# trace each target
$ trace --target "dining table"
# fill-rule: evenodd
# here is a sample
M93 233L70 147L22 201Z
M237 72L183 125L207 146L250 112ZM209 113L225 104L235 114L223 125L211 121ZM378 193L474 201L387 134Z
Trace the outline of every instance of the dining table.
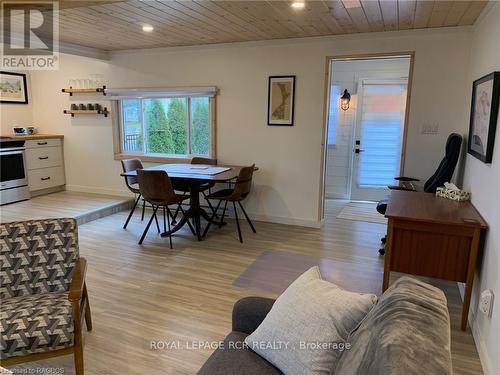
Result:
M156 170L165 171L174 182L178 181L183 185L189 187L189 208L184 213L183 217L168 231L164 231L161 235L163 237L169 236L182 228L186 224L190 225L189 219L193 224L192 229L198 240L202 240L201 221L201 217L208 221L212 221L212 215L209 215L200 204L200 193L206 183L228 183L236 180L243 166L225 165L213 165L176 163L174 164L162 164L150 167L144 168L144 170ZM137 177L137 172L135 171L120 173L124 177ZM219 223L213 222L215 225Z

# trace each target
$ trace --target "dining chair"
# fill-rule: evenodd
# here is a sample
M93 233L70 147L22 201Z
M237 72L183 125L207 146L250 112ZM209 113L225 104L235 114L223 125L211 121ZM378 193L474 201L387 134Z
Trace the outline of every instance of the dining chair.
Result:
M127 188L133 193L138 196L137 197L122 229L126 229L127 226L136 208L138 203L141 198L141 195L138 184L137 177L124 177ZM135 171L139 169L143 169L142 162L138 159L126 159L121 161L122 169L124 173L126 172ZM145 209L145 201L143 198L141 221L145 220L144 219Z
M87 264L85 259L79 255L78 233L76 220L71 218L58 218L6 223L0 224L0 257L1 271L0 296L1 304L0 315L1 337L0 366L11 366L27 362L38 361L53 357L73 354L76 375L84 375L83 340L83 330L84 320L88 331L92 331L92 320L85 278Z
M211 223L214 219L222 202L224 202L224 207L219 225L220 228L222 226L226 211L228 202L232 202L233 206L238 232L240 242L243 242L236 204L238 204L253 232L257 233L255 228L241 203L249 194L251 190L253 174L256 165L248 166L241 169L232 189L223 189L208 195L207 194L207 199L211 199L219 201L214 211L211 219L208 223L202 236L206 236L210 227Z
M183 214L185 213L181 205L183 201L190 198L189 195L176 194L170 178L166 172L161 170L149 170L139 169L137 172L137 176L140 193L145 200L153 206L153 213L140 239L139 244L143 244L142 243L154 218L159 231L157 216L157 212L160 207L163 207L164 218L163 216L164 231L166 231L166 223L168 223L168 229L170 232L170 217L173 217L168 206L176 204ZM170 248L172 248L172 239L170 234L169 238Z
M216 182L208 182L200 186L200 190L204 197L209 207L212 212L214 211L214 208L211 203L207 198L207 190L209 195L211 193L211 189L215 186ZM191 164L197 164L206 165L217 166L217 159L208 158L202 157L193 157L191 161Z
M199 190L203 195L211 211L213 212L214 208L211 203L207 198L207 190L210 195L211 189L215 186L215 182L207 182L199 186ZM190 164L206 165L217 166L217 159L202 157L194 156L191 160ZM182 191L183 196L189 194L189 185L184 182L180 181L173 181L174 190L178 191ZM179 211L178 207L173 216L173 221L174 223Z

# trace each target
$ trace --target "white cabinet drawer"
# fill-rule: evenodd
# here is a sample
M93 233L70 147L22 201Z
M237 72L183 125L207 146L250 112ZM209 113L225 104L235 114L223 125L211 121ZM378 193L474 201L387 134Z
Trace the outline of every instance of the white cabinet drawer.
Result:
M27 167L29 170L41 168L45 168L58 166L62 165L62 147L41 147L39 148L27 149L26 152L27 163Z
M27 149L43 147L51 147L60 146L62 145L61 140L62 139L58 139L54 138L55 139L42 139L28 140L24 143Z
M30 191L34 191L47 188L63 185L65 184L64 171L62 165L57 167L46 168L31 170L28 171L28 175L29 187Z

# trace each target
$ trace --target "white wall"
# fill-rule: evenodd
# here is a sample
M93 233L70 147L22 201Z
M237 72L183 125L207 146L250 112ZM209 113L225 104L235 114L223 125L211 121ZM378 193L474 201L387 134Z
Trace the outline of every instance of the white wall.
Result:
M499 197L500 187L500 128L497 123L497 129L494 150L493 160L491 164L486 164L467 154L464 177L464 187L471 192L472 202L483 216L490 226L487 236L482 260L478 267L474 288L472 304L473 320L473 331L485 372L491 374L500 374L500 342L499 338L500 326L500 221L500 201ZM479 20L472 36L471 61L471 66L468 84L468 108L470 108L470 94L472 86L472 81L494 71L500 71L500 4L496 3L486 15ZM477 309L478 294L486 288L492 289L497 295L491 320L482 314ZM468 120L464 125L468 126Z
M31 95L31 81L29 72L18 71L15 73L23 73L27 75L28 104L12 104L0 103L0 135L11 135L13 126L36 126L33 121L33 99Z
M350 107L347 111L339 110L337 118L330 121L329 127L336 126L335 144L327 146L326 181L325 189L327 198L349 199L351 194L350 187L351 166L353 155L353 138L354 124L357 118L357 91L360 80L367 79L408 79L410 59L406 58L347 61L336 61L332 63L331 83L340 85L342 94L343 90L347 89L351 95ZM338 96L334 98L330 97L330 105L338 106L339 100Z
M60 70L56 72L37 72L33 74L34 117L44 131L64 134L67 184L70 189L111 193L124 190L119 163L113 160L111 119L91 118L70 118L61 112L70 105L70 97L60 92L70 78L84 77L94 73L104 73L106 83L111 87L217 85L220 89L218 103L217 146L219 159L222 163L249 164L254 162L261 168L255 177L255 190L248 202L249 211L259 218L273 221L311 225L318 225L318 202L323 122L323 99L326 56L386 52L416 51L414 82L409 124L406 167L406 173L423 178L429 176L442 156L444 143L449 132L456 130L463 120L466 103L466 82L462 79L467 73L469 55L470 29L460 28L333 37L135 51L112 54L111 61L106 62L68 55L61 55ZM291 127L267 127L267 76L293 74L297 75L295 125ZM440 123L440 133L431 140L421 135L419 129L426 120Z

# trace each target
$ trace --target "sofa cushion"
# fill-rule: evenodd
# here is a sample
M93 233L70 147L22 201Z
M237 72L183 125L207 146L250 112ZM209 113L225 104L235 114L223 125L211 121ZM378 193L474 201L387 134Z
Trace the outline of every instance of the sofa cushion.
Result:
M233 375L275 375L282 374L278 369L254 352L245 347L244 342L247 334L241 332L233 331L225 338L223 347L215 351L212 354L199 371L197 375L212 375L216 374Z
M276 301L265 319L260 325L245 341L250 348L287 374L329 374L342 350L343 344L349 334L359 323L373 306L376 301L376 296L371 294L359 294L346 291L329 282L322 280L318 267L313 267L294 281Z
M344 352L333 372L334 375L375 374L393 375L448 374L452 372L450 348L450 324L445 295L442 291L428 284L409 277L402 277L395 282L382 296L379 301L349 338L351 349Z
M69 347L73 344L73 332L72 307L68 299L68 293L47 293L13 298L3 299L0 310L1 342L0 358L4 358L42 352Z

